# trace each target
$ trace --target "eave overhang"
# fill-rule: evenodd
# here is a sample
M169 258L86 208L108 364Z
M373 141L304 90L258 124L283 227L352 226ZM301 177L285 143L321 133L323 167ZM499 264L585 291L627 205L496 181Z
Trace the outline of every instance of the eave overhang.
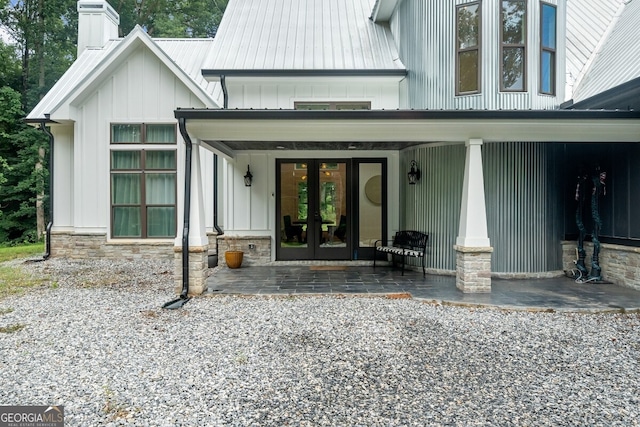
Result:
M264 150L277 148L335 150L339 148L396 150L412 146L433 143L459 143L474 138L480 138L487 142L521 141L542 142L640 142L640 112L629 111L581 110L523 110L504 111L468 110L460 111L430 110L309 111L305 110L239 110L177 109L174 117L187 119L187 129L191 135L212 148L217 149L230 156L241 150Z
M267 78L296 78L300 77L305 78L354 78L387 77L401 79L405 78L407 74L407 70L403 68L391 69L366 69L362 70L356 69L256 69L202 69L202 75L209 81L219 81L221 76L229 77L252 78L260 79Z

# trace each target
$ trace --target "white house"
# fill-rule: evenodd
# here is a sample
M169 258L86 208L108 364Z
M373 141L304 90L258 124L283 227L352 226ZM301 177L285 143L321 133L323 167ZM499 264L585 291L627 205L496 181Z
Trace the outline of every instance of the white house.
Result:
M79 0L79 58L28 116L29 121L50 127L54 146L52 257L175 257L177 279L193 293L203 292L208 253L227 250L227 242L215 238L222 231L244 250L248 264L287 260L372 260L374 242L407 228L429 233L427 267L431 273L456 274L462 292L490 292L492 276L546 277L572 268L580 229L576 222L576 175L607 170L607 196L598 197L601 224L595 237L603 279L640 289L640 226L632 220L640 214L640 173L632 166L640 160L640 53L639 37L640 0L429 0L230 0L215 39L152 39L139 27L122 39L116 39L118 16L105 0ZM420 179L411 185L406 175L412 168L421 170Z

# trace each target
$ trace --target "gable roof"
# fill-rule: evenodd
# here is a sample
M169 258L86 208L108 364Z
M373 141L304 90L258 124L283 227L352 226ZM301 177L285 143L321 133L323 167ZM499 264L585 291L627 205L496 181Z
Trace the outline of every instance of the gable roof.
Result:
M210 70L404 70L391 31L387 26L379 25L369 19L374 0L230 0L228 4L215 40L212 55L203 67Z
M123 39L110 40L103 48L95 49L87 49L83 52L36 106L27 116L27 121L34 121L45 120L52 116L64 106L69 104L102 81L104 76L113 70L131 52L141 45L145 46L157 56L204 104L215 108L219 106L217 100L221 95L221 90L217 84L206 81L201 74L201 63L207 56L213 45L213 39L160 39L156 41L152 40L141 27L137 26L132 32ZM60 121L70 117L58 117Z
M574 101L579 102L611 89L640 77L640 18L640 0L628 0L624 5L610 32L599 50L595 54L593 62L574 91Z

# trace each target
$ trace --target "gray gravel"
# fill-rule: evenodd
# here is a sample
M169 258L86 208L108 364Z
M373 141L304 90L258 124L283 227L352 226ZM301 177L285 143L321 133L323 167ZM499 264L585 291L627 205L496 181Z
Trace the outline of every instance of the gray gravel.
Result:
M24 323L24 330L0 334L0 405L65 405L66 426L148 425L157 426L422 426L427 425L490 426L631 426L640 424L640 316L636 314L585 314L513 312L431 305L417 300L355 297L298 297L294 298L226 297L197 297L179 310L162 310L160 305L173 298L172 263L52 260L23 266L35 274L47 275L52 281L25 295L0 300L0 327Z

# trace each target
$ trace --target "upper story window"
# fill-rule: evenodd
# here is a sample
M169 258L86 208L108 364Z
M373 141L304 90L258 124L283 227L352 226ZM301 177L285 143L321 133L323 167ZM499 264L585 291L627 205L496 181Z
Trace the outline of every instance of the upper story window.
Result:
M540 93L554 95L556 91L555 85L556 77L556 24L557 20L556 7L546 3L541 3L541 34L540 67Z
M371 102L295 102L293 107L297 110L371 110Z
M456 10L456 44L457 48L456 65L456 94L461 95L478 93L481 91L480 84L480 56L481 34L480 30L481 20L481 11L480 2L475 2L458 6Z
M526 85L526 0L502 0L501 5L501 91L525 91Z
M111 175L111 235L115 238L174 238L176 230L176 150L156 146L176 143L176 127L172 124L112 124L111 129L111 143L121 145L110 152Z

